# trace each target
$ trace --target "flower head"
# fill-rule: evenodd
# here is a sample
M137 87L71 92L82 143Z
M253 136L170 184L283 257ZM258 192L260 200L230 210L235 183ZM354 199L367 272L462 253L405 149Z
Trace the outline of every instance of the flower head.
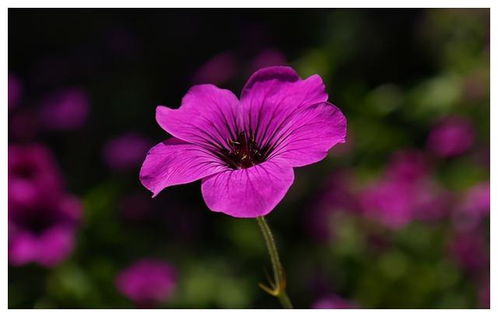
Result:
M445 216L448 210L450 198L450 194L430 178L428 162L423 153L411 149L409 150L401 150L394 153L390 162L381 178L363 190L360 194L360 205L365 215L376 220L391 229L399 229L416 219L424 221L434 221L439 220Z
M484 238L480 232L474 231L475 232L456 233L451 239L448 246L450 254L461 267L472 272L478 272L489 265L489 251Z
M389 179L382 179L365 189L360 196L360 203L364 212L367 217L372 218L390 228L395 229L400 229L409 223L414 219L414 215L412 198L413 186L404 181Z
M74 234L80 220L82 209L78 200L72 196L61 194L58 198L52 197L31 205L27 205L9 204L9 262L13 265L23 265L32 262L45 266L50 267L57 265L69 255L73 249L74 245Z
M444 119L437 125L433 129L430 133L428 139L428 146L437 156L444 157L450 157L460 155L469 149L473 145L475 137L475 132L472 123L465 117L452 116Z
M172 294L176 287L177 275L176 270L169 264L159 260L153 259L141 259L130 266L119 274L116 280L116 285L119 291L126 296L136 304L141 307L152 307L168 299Z
M50 151L45 147L41 145L10 145L8 151L9 158L8 163L9 193L9 203L19 205L31 205L52 195L60 190L62 181L62 177L54 159Z
M395 152L392 156L390 163L386 172L388 176L393 179L397 179L401 180L412 181L418 180L428 175L429 171L429 163L425 153L415 149L403 149Z
M80 221L82 210L80 202L74 197L63 192L62 179L60 172L50 151L42 145L9 145L9 152L8 172L9 178L9 204L8 208L9 218L9 262L13 265L24 265L32 262L49 267L57 265L71 253L74 243L74 234Z
M485 216L489 214L490 210L490 187L489 182L484 182L476 185L469 189L465 196L462 207L465 211L465 212L474 214L477 216Z
M453 214L453 221L455 226L458 231L468 231L476 229L490 213L490 187L489 182L482 182L475 185L466 191L463 195L460 203Z
M169 186L187 183L202 179L202 193L207 206L212 210L233 216L246 218L262 216L269 213L284 196L294 180L293 168L311 164L326 158L329 149L338 143L345 143L346 119L337 107L327 102L328 97L321 79L317 74L302 81L292 68L279 66L261 69L253 75L246 84L239 100L232 92L209 85L200 85L192 87L182 101L181 107L175 110L162 106L157 107L156 119L160 126L174 137L152 147L145 160L140 173L141 183L156 195L163 189Z

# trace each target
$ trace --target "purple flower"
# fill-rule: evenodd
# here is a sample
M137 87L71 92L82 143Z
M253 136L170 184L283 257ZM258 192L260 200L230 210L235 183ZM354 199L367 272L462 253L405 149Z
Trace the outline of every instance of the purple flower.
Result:
M395 179L411 181L417 180L428 175L429 169L429 163L425 153L415 149L404 149L397 151L393 154L388 167L387 172L388 177Z
M57 265L62 261L72 252L74 245L74 239L75 231L79 223L82 209L78 200L71 196L65 195L60 195L60 197L50 197L31 205L19 205L13 203L9 204L9 262L14 266L24 265L31 262L37 263L43 266L50 267Z
M161 106L157 107L156 120L163 129L174 136L150 149L141 170L140 177L142 184L156 195L163 189L169 186L187 183L202 179L202 194L209 209L236 217L248 218L266 215L281 201L294 180L293 168L311 164L326 158L329 149L338 143L345 143L346 119L337 107L327 102L328 97L321 79L317 74L302 81L291 67L271 67L257 71L247 82L242 92L240 102L232 92L210 85L200 85L192 87L182 101L182 106L176 110Z
M312 306L313 309L355 309L359 308L356 304L348 300L342 298L336 295L329 295L321 298L316 301Z
M237 61L235 56L230 52L225 52L217 55L212 58L199 68L194 75L194 83L203 83L220 84L225 82L229 80L234 77L237 71Z
M412 221L414 217L412 194L412 185L404 181L386 179L373 184L363 191L360 196L360 203L366 216L379 222L392 229L400 229Z
M77 129L81 127L85 124L89 110L89 98L84 90L77 88L71 88L53 94L47 97L41 104L41 114L40 112L41 121L47 129L54 130L68 130Z
M128 133L111 140L105 145L103 153L104 159L109 167L116 170L124 170L136 168L144 158L147 152L147 150L152 144L147 138L135 133Z
M72 252L74 241L74 235L80 220L82 211L79 200L62 192L62 178L51 153L48 149L41 145L9 145L8 175L9 183L9 260L12 265L22 265L32 262L49 267L57 265Z
M427 222L435 222L441 220L447 216L450 210L451 202L455 199L451 193L429 178L426 178L414 184L413 201L414 214L416 219Z
M459 233L452 237L448 247L451 255L462 268L472 272L477 272L487 267L489 263L489 252L486 248L486 243L480 232L467 232L463 233Z
M120 292L134 302L138 307L153 307L169 299L176 288L177 280L177 274L175 269L167 263L160 260L152 259L143 259L136 262L119 274L116 280L116 286Z
M9 74L8 79L8 103L10 109L10 107L14 107L18 104L20 97L21 97L23 88L21 83L17 76L13 75L14 74Z
M467 151L474 143L475 135L474 128L470 120L464 117L452 116L444 119L435 126L430 133L427 142L428 148L440 157L450 157L460 155Z
M387 178L389 179L383 179L370 185L360 195L360 204L365 215L375 220L392 229L401 229L415 219L428 222L432 222L440 220L447 214L451 198L449 193L436 184L428 180L412 182Z
M468 213L471 213L480 216L485 216L489 214L490 210L490 187L489 182L485 182L478 184L468 190L468 191L465 195L465 197L462 208Z
M52 155L47 148L41 145L10 145L8 151L9 204L24 205L32 205L51 196L60 191L62 180L60 172Z
M463 198L460 203L453 216L453 220L458 231L469 231L477 228L482 221L489 215L490 209L490 189L489 182L483 182L472 187L464 193Z
M437 221L444 217L448 210L450 199L450 194L429 178L429 168L427 159L423 153L413 149L398 151L394 154L381 179L368 186L360 195L360 204L365 215L374 219L392 229L399 229L416 219L426 221Z

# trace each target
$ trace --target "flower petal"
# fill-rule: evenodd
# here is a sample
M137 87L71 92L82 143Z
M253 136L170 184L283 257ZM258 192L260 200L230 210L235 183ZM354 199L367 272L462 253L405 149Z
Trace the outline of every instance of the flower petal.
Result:
M65 228L62 226L55 226L44 233L39 239L38 263L47 267L53 267L68 257L73 250L74 246L74 237L75 233L72 228Z
M210 84L193 86L183 98L181 107L175 110L162 106L158 106L156 110L156 119L160 126L169 133L179 139L193 143L202 144L225 144L229 138L233 138L237 130L238 122L239 101L235 95L228 90L222 89Z
M294 180L294 174L293 170L285 161L278 159L274 159L246 169L230 170L207 177L202 180L202 194L207 205L212 211L225 213L234 217L243 218L252 218L268 214L283 198Z
M17 232L13 237L9 237L9 263L15 266L19 266L24 265L36 259L38 252L38 242L35 237L31 234L27 232Z
M154 193L153 197L157 195L161 190L169 186L192 182L215 173L223 171L226 169L216 157L203 148L197 145L185 142L176 138L170 138L155 146L149 151L142 166L140 173L140 180L144 186Z
M261 69L255 72L248 80L242 91L242 97L248 95L253 88L261 83L274 80L278 81L282 83L290 83L298 81L300 79L298 75L291 67L285 66L273 66Z
M243 119L246 130L254 135L258 143L265 143L277 131L284 126L294 113L302 108L318 103L325 102L328 98L323 81L318 75L314 75L302 81L291 67L278 66L265 68L253 74L246 84L242 92L241 99L241 105L243 112Z
M327 156L328 150L338 143L344 143L346 135L347 125L346 118L337 107L329 103L321 103L309 106L296 113L288 122L274 137L273 142L275 149L269 157L277 157L286 160L293 167L298 167L308 165L314 163L323 159Z

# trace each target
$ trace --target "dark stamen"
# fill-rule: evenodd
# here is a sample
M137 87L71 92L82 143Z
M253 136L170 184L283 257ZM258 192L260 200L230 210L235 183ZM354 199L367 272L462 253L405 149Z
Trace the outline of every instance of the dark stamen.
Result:
M228 142L229 148L225 148L219 149L215 154L226 163L230 168L237 169L241 169L248 168L263 162L267 157L267 153L271 152L266 148L260 148L256 142L254 137L243 131L238 133L236 140L229 139Z

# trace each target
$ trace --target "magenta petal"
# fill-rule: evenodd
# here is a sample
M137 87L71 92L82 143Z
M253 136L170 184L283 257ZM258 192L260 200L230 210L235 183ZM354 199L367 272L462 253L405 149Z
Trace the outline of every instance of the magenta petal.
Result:
M285 161L278 159L273 159L246 169L230 170L208 177L202 180L202 193L207 206L213 211L225 213L234 217L245 218L252 218L266 215L281 201L293 182L294 178L294 174L293 170Z
M163 189L169 186L192 182L215 173L225 170L216 157L201 147L196 145L185 142L176 138L170 138L155 146L149 151L142 166L140 173L140 179L143 185L152 192L155 196Z
M55 227L49 230L42 235L39 240L39 247L38 262L47 267L52 267L58 264L69 256L74 247L74 237L75 233L71 228Z
M317 75L313 75L304 80L300 79L296 72L291 67L283 66L274 66L261 69L252 75L242 90L241 101L245 107L264 107L265 109L276 107L282 110L304 106L327 101L328 97L321 77Z
M175 268L169 264L160 260L149 258L145 258L136 262L119 274L116 279L116 285L119 291L138 305L143 306L156 305L168 299L175 290L177 282L177 273Z
M291 67L276 66L262 69L251 76L244 88L242 92L241 99L245 129L249 131L257 131L256 141L261 144L267 142L278 131L288 123L295 113L300 111L305 108L317 103L326 102L328 98L323 81L318 75L314 75L302 81Z
M291 166L296 167L307 165L321 160L327 156L328 150L338 143L345 143L347 125L346 118L337 107L329 103L320 103L309 106L296 113L275 137L276 147L270 157L278 157L286 160Z
M29 233L25 232L18 232L14 237L10 238L9 245L9 263L15 266L19 266L24 265L36 259L38 252L38 243L35 237Z
M215 143L222 144L237 131L238 121L239 102L236 96L228 90L221 89L213 85L207 84L194 86L190 89L183 99L181 107L175 110L162 106L158 106L156 110L156 119L160 126L169 133L182 140L194 143L209 144Z
M298 81L300 79L298 75L291 67L285 66L273 66L258 70L250 77L243 89L242 94L242 98L246 97L253 89L258 89L253 87L266 82L272 81L276 81L280 83L290 83Z

